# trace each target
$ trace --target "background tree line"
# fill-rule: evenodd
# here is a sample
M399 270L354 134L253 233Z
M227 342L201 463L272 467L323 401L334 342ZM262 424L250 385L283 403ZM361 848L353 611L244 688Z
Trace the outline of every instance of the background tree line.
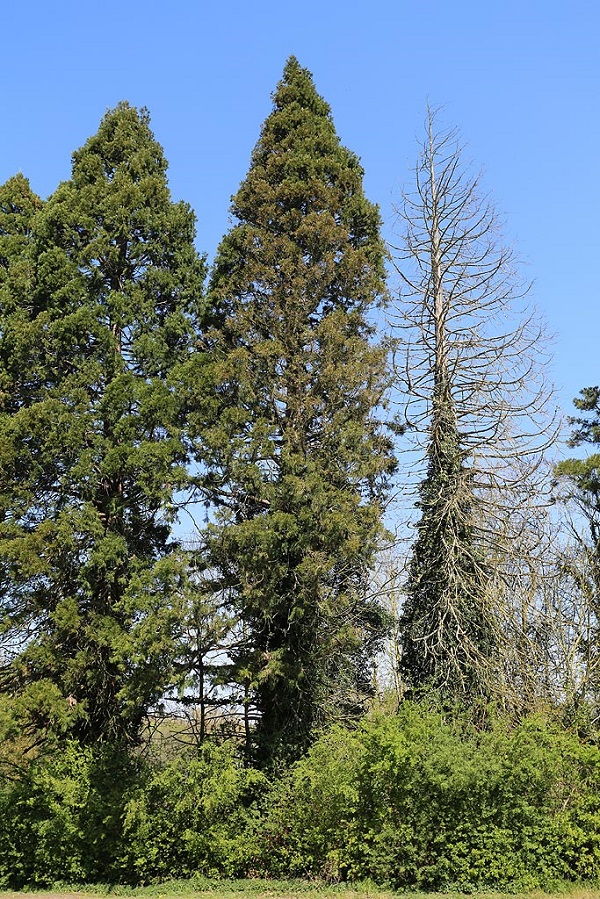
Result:
M456 133L441 130L430 111L414 185L399 210L402 244L388 251L381 237L379 210L364 197L360 162L338 139L329 108L316 91L310 74L290 58L231 210L233 222L210 268L195 247L194 215L186 203L171 201L163 152L150 130L148 113L120 103L73 158L72 175L44 202L19 174L0 187L0 728L7 808L23 808L56 774L54 750L67 747L82 777L108 784L116 767L134 780L143 753L161 769L183 741L186 777L192 752L210 769L208 739L234 737L247 772L228 761L235 807L248 808L265 787L264 773L299 758L331 726L356 724L368 709L417 701L424 717L437 713L487 727L501 711L514 724L536 710L595 734L598 692L598 455L550 466L548 452L560 438L549 386L543 330L530 310L512 254L503 244L495 213L463 160ZM405 447L417 463L417 511L408 551L392 539L390 503ZM587 388L580 396L571 445L599 444L599 389ZM368 861L349 855L335 875L370 875ZM135 816L135 797L114 799L113 814ZM399 275L391 296L385 281L390 257ZM182 521L205 518L187 540Z

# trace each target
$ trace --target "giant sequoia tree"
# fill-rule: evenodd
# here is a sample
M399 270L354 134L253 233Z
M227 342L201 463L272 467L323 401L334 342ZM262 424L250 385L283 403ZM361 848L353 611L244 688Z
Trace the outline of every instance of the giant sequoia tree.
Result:
M203 265L194 248L194 217L187 204L171 202L166 180L166 161L150 130L147 115L123 104L105 115L97 134L74 154L72 175L43 206L14 178L4 189L0 259L4 270L0 316L0 540L3 640L0 675L2 690L28 705L31 727L46 728L61 722L83 741L136 741L146 708L159 696L169 675L173 596L179 576L176 548L170 541L169 521L175 492L186 480L187 451L184 411L170 382L175 370L189 358L194 342L202 295Z
M219 360L216 371L217 391L223 402L220 420L208 435L209 458L205 490L218 509L207 539L212 575L239 616L239 634L233 654L238 679L246 682L246 701L254 704L258 717L256 740L261 758L301 752L315 726L333 717L357 713L370 689L371 661L385 626L381 608L368 598L367 577L378 539L387 474L393 469L389 440L383 435L375 412L382 401L386 377L384 351L372 342L371 310L385 298L384 249L379 233L378 210L364 198L359 159L340 145L327 104L316 92L310 74L291 57L274 96L274 109L265 122L246 177L234 199L232 210L236 222L219 246L211 284L211 298L220 321L211 338Z

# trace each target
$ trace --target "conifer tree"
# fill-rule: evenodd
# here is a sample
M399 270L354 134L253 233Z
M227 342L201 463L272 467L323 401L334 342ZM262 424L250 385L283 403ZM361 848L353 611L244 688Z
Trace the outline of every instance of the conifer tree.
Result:
M165 158L151 131L147 113L122 104L105 115L97 134L73 155L73 174L32 217L27 244L17 263L30 274L4 286L0 340L2 402L0 406L0 554L5 587L1 612L6 639L0 674L3 692L31 699L31 729L50 728L68 712L65 728L84 742L135 743L144 715L170 678L170 650L174 620L173 599L182 570L169 532L175 492L185 483L188 454L185 413L172 379L193 351L201 308L204 267L194 248L194 215L185 203L172 203L167 185ZM21 222L14 209L11 221Z
M568 511L565 517L567 543L559 557L559 571L566 584L564 606L573 610L568 618L570 635L575 634L569 642L575 649L576 664L572 666L576 674L577 689L570 692L575 707L586 698L586 692L597 704L600 690L600 451L600 387L595 386L582 389L573 402L579 414L568 419L573 428L568 442L570 447L591 447L593 451L582 458L569 458L556 465L558 495Z
M563 479L563 483L571 487L571 497L577 499L581 511L588 520L591 535L597 555L600 551L600 454L595 451L582 459L569 459L559 463L556 469L557 475ZM574 426L569 442L570 448L589 444L596 449L600 444L600 388L596 386L584 388L573 402L580 415L569 418L569 423Z
M239 616L239 638L233 653L238 680L246 685L245 703L255 709L258 719L254 738L260 760L300 753L316 726L333 718L356 714L371 689L372 658L384 631L384 614L367 592L368 573L378 542L387 477L394 467L389 438L382 433L376 413L387 385L384 349L374 344L370 312L385 299L384 248L380 237L378 210L363 195L363 172L356 156L340 145L328 105L316 92L310 73L290 57L273 98L273 110L264 123L248 173L233 201L234 225L219 246L209 293L220 324L211 335L217 355L216 385L223 404L219 422L208 434L208 474L204 487L218 514L206 537L213 575Z

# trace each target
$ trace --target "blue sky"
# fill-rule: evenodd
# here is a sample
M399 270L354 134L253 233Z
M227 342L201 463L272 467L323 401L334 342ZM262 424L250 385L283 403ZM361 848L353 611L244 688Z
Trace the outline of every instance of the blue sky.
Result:
M211 256L228 223L229 200L247 170L250 155L287 56L294 53L313 73L318 91L329 101L341 140L362 158L367 195L381 206L387 238L393 238L393 205L409 182L427 102L444 106L444 121L461 129L468 151L506 220L506 236L523 262L523 275L534 282L532 297L555 336L553 373L561 406L570 412L570 401L580 388L600 382L598 265L600 181L597 171L600 158L600 5L592 0L563 2L475 0L374 0L360 5L341 0L308 0L294 4L273 0L230 0L226 3L141 0L90 2L23 0L2 10L0 182L21 170L43 197L69 176L71 153L95 132L105 110L123 99L150 109L153 128L166 153L173 196L191 203L198 217L198 247Z

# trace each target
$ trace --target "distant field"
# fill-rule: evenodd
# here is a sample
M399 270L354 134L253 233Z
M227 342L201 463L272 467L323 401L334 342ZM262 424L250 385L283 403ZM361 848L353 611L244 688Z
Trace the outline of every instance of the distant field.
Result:
M537 891L529 893L511 893L477 892L466 894L457 892L449 893L393 893L369 884L353 887L342 885L329 886L306 881L269 881L249 880L199 883L195 882L174 882L138 888L118 886L104 886L21 892L0 892L0 899L27 899L31 897L38 899L92 899L96 897L118 896L145 897L150 899L233 899L304 899L308 896L313 899L393 899L401 895L415 899L460 899L464 896L470 899L600 899L600 888L575 888L553 893Z

